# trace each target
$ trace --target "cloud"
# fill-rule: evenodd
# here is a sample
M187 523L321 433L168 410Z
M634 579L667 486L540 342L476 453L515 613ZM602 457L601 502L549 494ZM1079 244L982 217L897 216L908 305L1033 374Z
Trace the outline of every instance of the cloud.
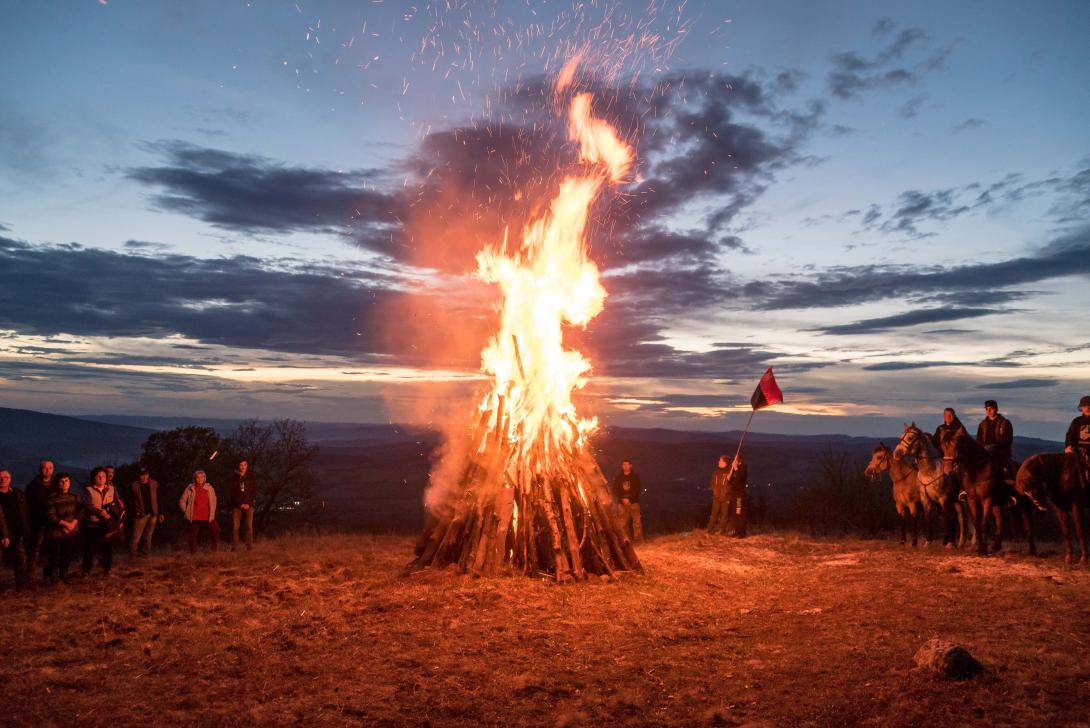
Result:
M1003 313L1003 309L977 308L938 308L934 309L921 309L885 317L873 318L846 324L821 327L813 330L827 334L844 335L867 334L886 331L897 328L909 327L921 324L952 321Z
M58 246L37 246L0 236L0 326L25 334L164 338L175 335L223 346L302 353L333 354L363 358L382 351L381 338L362 325L376 301L399 296L390 277L366 271L330 271L315 265L286 261L262 261L246 256L210 259L167 253L153 257L88 248L73 244Z
M853 98L868 90L885 88L916 83L924 72L941 67L945 59L946 52L941 51L913 64L900 63L908 50L926 44L927 36L922 28L905 28L894 35L890 41L873 56L868 57L854 51L838 52L831 56L828 77L829 90L835 96L842 99ZM885 37L892 34L895 27L888 18L880 21L875 27L875 35Z
M768 310L838 307L890 298L998 290L1064 277L1090 275L1090 228L1082 228L1060 236L1033 254L994 263L977 263L950 267L862 266L836 267L819 272L811 277L772 281L744 288L758 307Z
M955 133L959 133L984 126L986 122L982 119L975 117L970 117L951 127L951 131Z
M1028 378L1022 379L1003 381L976 385L975 389L993 390L1047 388L1057 386L1061 383L1054 379L1039 379Z
M396 198L370 187L378 173L365 170L346 172L281 164L260 156L240 154L174 141L151 144L151 149L165 157L163 165L131 168L126 174L132 179L156 190L151 199L162 210L188 215L221 228L250 233L282 233L302 230L339 232L365 225L388 226L396 224L400 210Z

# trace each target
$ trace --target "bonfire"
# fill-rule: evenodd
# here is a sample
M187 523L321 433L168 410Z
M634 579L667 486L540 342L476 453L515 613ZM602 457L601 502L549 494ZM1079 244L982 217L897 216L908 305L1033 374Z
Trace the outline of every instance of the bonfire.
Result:
M633 547L613 516L608 483L591 452L588 439L598 426L597 419L580 417L572 401L572 391L585 385L592 365L581 352L564 347L564 326L584 326L602 311L606 296L596 264L588 257L585 232L591 207L606 187L622 182L631 170L635 154L608 123L592 114L593 94L577 93L567 103L568 136L579 145L579 170L563 179L543 214L524 228L518 248L509 251L507 240L478 252L476 274L484 281L498 286L502 295L501 326L482 352L482 370L490 382L477 411L469 417L466 446L450 451L432 474L427 525L417 547L416 566L456 566L460 571L488 575L512 571L534 576L545 573L560 581L642 568ZM554 87L557 99L564 98L578 62L577 58L564 66ZM440 471L449 482L438 483Z

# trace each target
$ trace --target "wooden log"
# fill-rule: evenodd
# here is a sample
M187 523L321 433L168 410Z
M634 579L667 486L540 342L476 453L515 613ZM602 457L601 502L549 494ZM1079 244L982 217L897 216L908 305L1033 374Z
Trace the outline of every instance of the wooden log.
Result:
M565 534L567 539L568 553L571 564L572 572L576 579L584 579L586 575L581 554L581 546L577 538L573 514L570 502L570 496L569 491L572 484L562 478L558 483L561 511L563 517Z
M551 538L551 545L555 566L554 574L557 581L564 581L571 577L571 567L562 545L560 534L561 530L558 521L552 490L552 484L542 477L540 487L543 497L541 503L549 528L549 534Z
M513 488L505 487L498 492L495 513L498 520L495 532L494 540L483 565L483 572L488 575L496 575L507 558L507 538L513 512L515 492Z

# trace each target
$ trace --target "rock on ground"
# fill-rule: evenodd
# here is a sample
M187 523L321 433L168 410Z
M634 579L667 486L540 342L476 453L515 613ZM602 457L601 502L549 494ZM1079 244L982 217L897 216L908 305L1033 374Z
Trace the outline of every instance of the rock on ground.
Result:
M938 638L933 638L923 645L917 652L915 656L915 661L918 667L945 677L957 679L963 679L971 677L982 671L983 667L964 647Z

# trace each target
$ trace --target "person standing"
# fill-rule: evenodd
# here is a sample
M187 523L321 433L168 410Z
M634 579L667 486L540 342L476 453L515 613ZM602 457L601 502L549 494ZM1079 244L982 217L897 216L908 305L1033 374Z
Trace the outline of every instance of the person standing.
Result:
M640 508L640 496L642 485L639 476L634 472L632 462L626 458L622 463L622 468L615 478L613 485L613 493L616 503L619 527L626 535L638 542L643 542L642 519Z
M746 537L746 522L748 515L747 493L748 489L748 469L740 452L733 460L729 471L727 505L727 516L732 522L731 535L738 537Z
M1079 402L1080 415L1071 421L1065 437L1065 453L1076 455L1084 477L1084 483L1090 483L1090 396L1083 396Z
M12 477L8 470L0 468L0 550L3 562L13 569L16 589L21 589L27 581L27 564L26 541L30 523L27 503L24 493L11 487Z
M47 559L44 574L46 583L52 585L58 579L66 584L70 583L68 571L74 552L79 530L80 500L70 492L71 478L67 473L62 473L57 477L55 488L48 501L47 510L49 524L45 541L45 551Z
M130 556L134 558L139 554L146 556L150 554L152 546L152 537L157 525L163 522L165 516L160 512L158 498L159 483L150 477L149 469L141 467L136 481L132 483L130 490L130 504L133 515L131 523Z
M83 505L85 519L82 573L87 576L92 571L96 553L102 566L104 576L109 576L112 568L113 552L113 533L116 528L115 522L120 518L122 505L114 487L108 484L106 467L96 467L91 472L91 484L84 489L84 501Z
M727 503L728 484L730 471L729 466L730 460L728 456L722 454L718 461L718 467L712 472L710 485L713 499L711 512L706 531L710 533L725 533L728 512Z
M232 507L232 530L231 551L235 550L239 541L240 525L245 527L246 550L251 550L253 545L253 531L254 509L256 494L256 486L254 474L249 468L248 461L244 459L239 461L238 468L233 474L230 486L230 492Z
M199 470L194 472L194 482L188 485L178 502L189 524L189 547L191 554L195 554L197 550L198 531L202 525L208 530L211 540L211 549L214 553L218 548L220 529L215 519L216 505L216 494L211 484L206 482L206 472Z
M24 488L29 517L29 525L26 540L27 562L27 573L32 579L40 560L42 548L48 524L46 512L47 504L54 485L54 463L50 460L43 460L40 464L38 473Z

